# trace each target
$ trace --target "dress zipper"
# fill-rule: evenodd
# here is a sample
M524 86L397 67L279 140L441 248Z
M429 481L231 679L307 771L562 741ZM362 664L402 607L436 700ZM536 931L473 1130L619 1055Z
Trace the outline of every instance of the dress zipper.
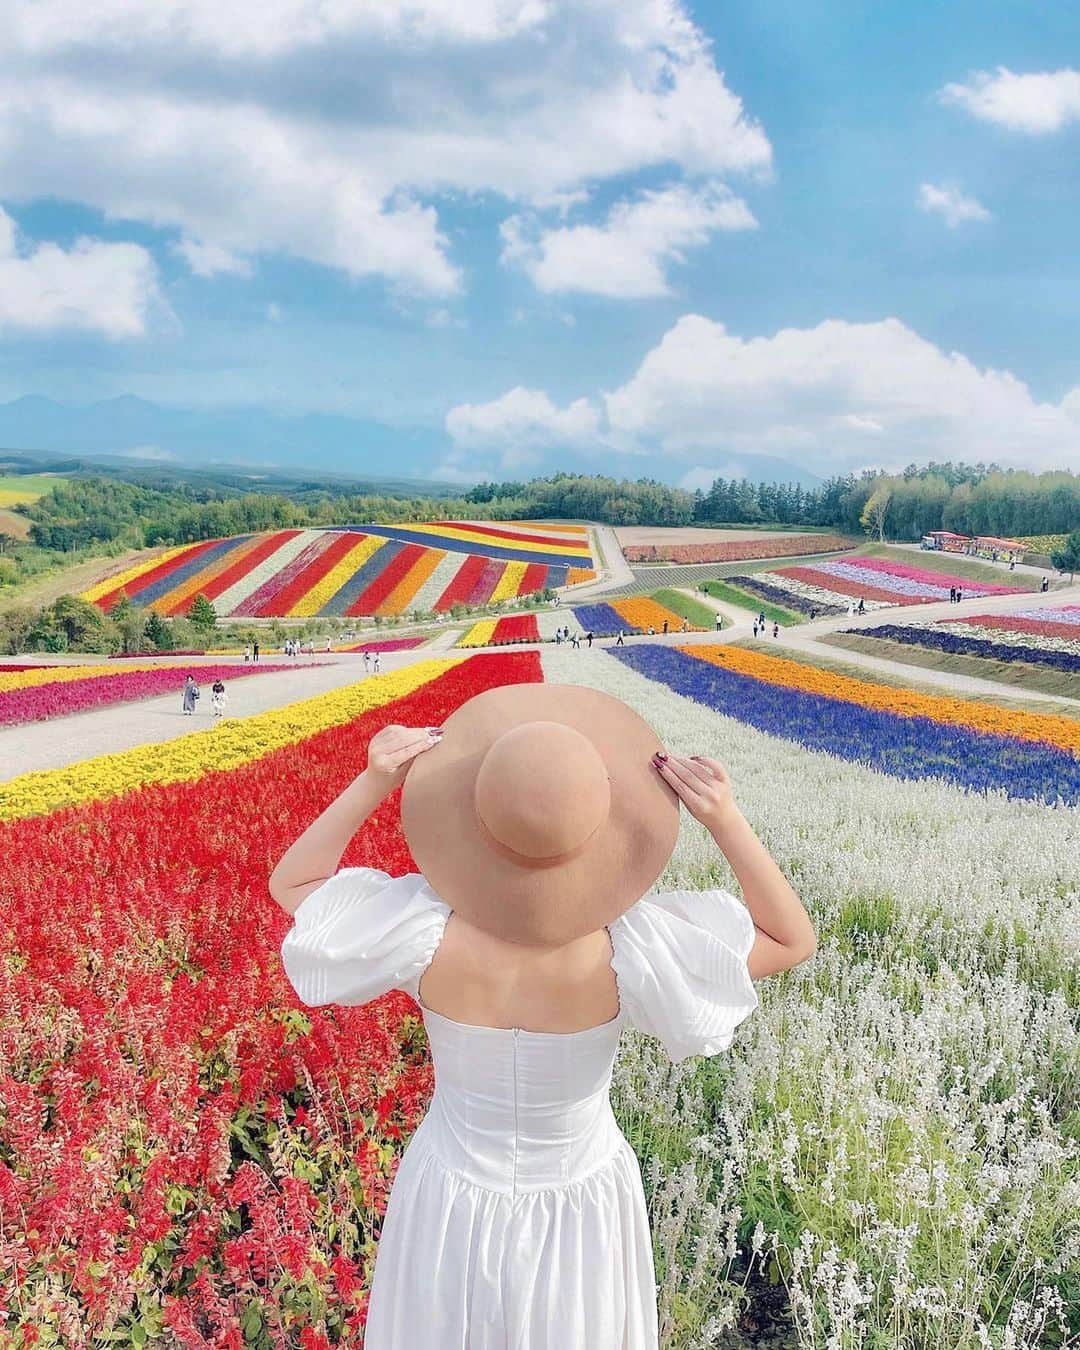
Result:
M514 1144L512 1190L512 1201L517 1199L516 1180L519 1137L518 1132L518 1091L517 1052L519 1028L515 1027L513 1031L513 1083L514 1105Z

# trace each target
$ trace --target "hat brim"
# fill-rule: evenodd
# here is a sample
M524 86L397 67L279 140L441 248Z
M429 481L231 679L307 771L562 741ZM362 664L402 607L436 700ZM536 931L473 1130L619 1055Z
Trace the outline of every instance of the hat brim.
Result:
M578 685L522 683L487 690L466 702L444 721L442 741L413 759L404 781L401 800L402 828L416 864L438 896L475 926L507 941L540 946L562 945L611 923L642 897L666 866L677 841L680 822L680 797L652 766L652 755L663 745L649 724L622 701L601 691ZM496 738L514 726L534 719L560 722L587 736L604 760L610 778L611 802L607 819L574 856L540 866L522 865L490 847L475 808L474 788L481 761Z

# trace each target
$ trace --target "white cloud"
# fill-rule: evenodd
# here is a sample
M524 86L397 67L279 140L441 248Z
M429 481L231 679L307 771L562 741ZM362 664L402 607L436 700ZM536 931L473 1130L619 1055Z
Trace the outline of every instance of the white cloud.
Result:
M1057 131L1070 122L1080 120L1080 71L1066 68L1053 72L1017 74L1000 65L994 73L983 71L974 73L967 83L946 83L939 96L943 102L960 106L981 120L1029 134L1044 134Z
M111 243L87 237L78 238L69 251L49 242L20 247L13 219L0 207L0 333L13 329L39 333L71 329L97 332L114 339L143 336L152 310L156 307L166 309L160 293L154 260L143 247L130 243Z
M576 6L545 0L291 0L161 0L148 8L141 0L15 0L0 9L0 181L13 202L53 196L176 232L195 270L232 270L263 253L290 255L361 277L380 276L404 291L447 297L463 284L436 212L442 194L497 194L516 206L567 211L603 180L646 171L705 177L738 173L767 176L772 165L769 141L718 72L708 43L677 0L592 0Z
M276 302L271 301L267 303L265 310L265 314L268 321L276 324L282 322L283 318L283 313L280 305Z
M961 353L943 351L895 318L859 323L830 318L810 329L787 328L765 337L742 338L703 316L688 314L676 322L623 386L559 409L542 390L515 390L492 403L452 409L445 423L460 450L494 444L511 448L542 435L546 442L689 460L694 474L705 458L771 455L802 462L818 471L845 471L872 462L897 470L913 460L982 460L1023 467L1080 469L1080 385L1057 403L1036 402L1026 384L1006 370L980 369ZM867 435L872 436L873 455L867 453Z
M704 245L714 231L754 228L756 221L745 202L721 184L713 183L697 190L681 184L643 193L635 200L615 203L603 225L582 224L538 231L535 218L511 217L502 227L504 261L520 263L541 292L579 291L617 298L644 298L670 294L665 264L684 261L684 249Z
M8 22L13 34L31 53L86 46L126 53L134 40L152 47L189 48L216 55L265 57L358 36L428 42L442 39L477 42L501 40L541 25L552 7L544 0L358 0L327 4L322 0L237 0L225 7L216 0L156 0L150 8L141 0L97 0L90 6L79 0L37 0L15 5Z
M917 201L924 212L941 214L950 228L955 228L964 221L974 220L982 221L991 219L991 213L975 199L964 195L958 187L950 185L936 186L925 182L920 185Z
M540 450L557 445L589 445L595 441L598 431L598 415L595 407L584 397L562 409L558 408L545 392L517 386L498 398L486 404L462 404L451 409L446 415L446 429L458 448L485 451L498 450L503 468L511 468L536 460Z
M199 241L187 236L174 245L174 251L184 258L193 274L202 277L210 277L221 274L251 277L252 266L247 260L232 253L218 244Z

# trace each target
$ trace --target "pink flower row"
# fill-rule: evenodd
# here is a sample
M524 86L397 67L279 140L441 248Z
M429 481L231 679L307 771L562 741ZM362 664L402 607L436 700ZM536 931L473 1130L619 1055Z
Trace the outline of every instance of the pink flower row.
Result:
M845 559L845 564L880 573L886 573L894 577L901 577L935 587L959 586L968 595L1021 594L1022 588L979 582L884 559L860 558Z
M247 667L234 665L203 665L197 669L173 668L132 672L40 685L0 692L0 725L11 725L41 721L91 710L122 702L145 699L181 690L189 673L193 674L203 693L208 693L209 686L219 676L225 680L289 669L289 666L269 664Z

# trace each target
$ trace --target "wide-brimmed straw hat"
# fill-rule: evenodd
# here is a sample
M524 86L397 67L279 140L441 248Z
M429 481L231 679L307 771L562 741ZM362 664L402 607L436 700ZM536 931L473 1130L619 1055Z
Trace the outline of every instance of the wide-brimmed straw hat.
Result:
M617 697L578 685L524 683L496 687L472 697L443 722L443 740L412 760L404 781L401 802L402 827L415 862L435 892L470 923L502 939L530 946L560 946L611 923L643 896L663 870L675 847L680 823L680 799L652 765L652 755L663 745L647 722Z

